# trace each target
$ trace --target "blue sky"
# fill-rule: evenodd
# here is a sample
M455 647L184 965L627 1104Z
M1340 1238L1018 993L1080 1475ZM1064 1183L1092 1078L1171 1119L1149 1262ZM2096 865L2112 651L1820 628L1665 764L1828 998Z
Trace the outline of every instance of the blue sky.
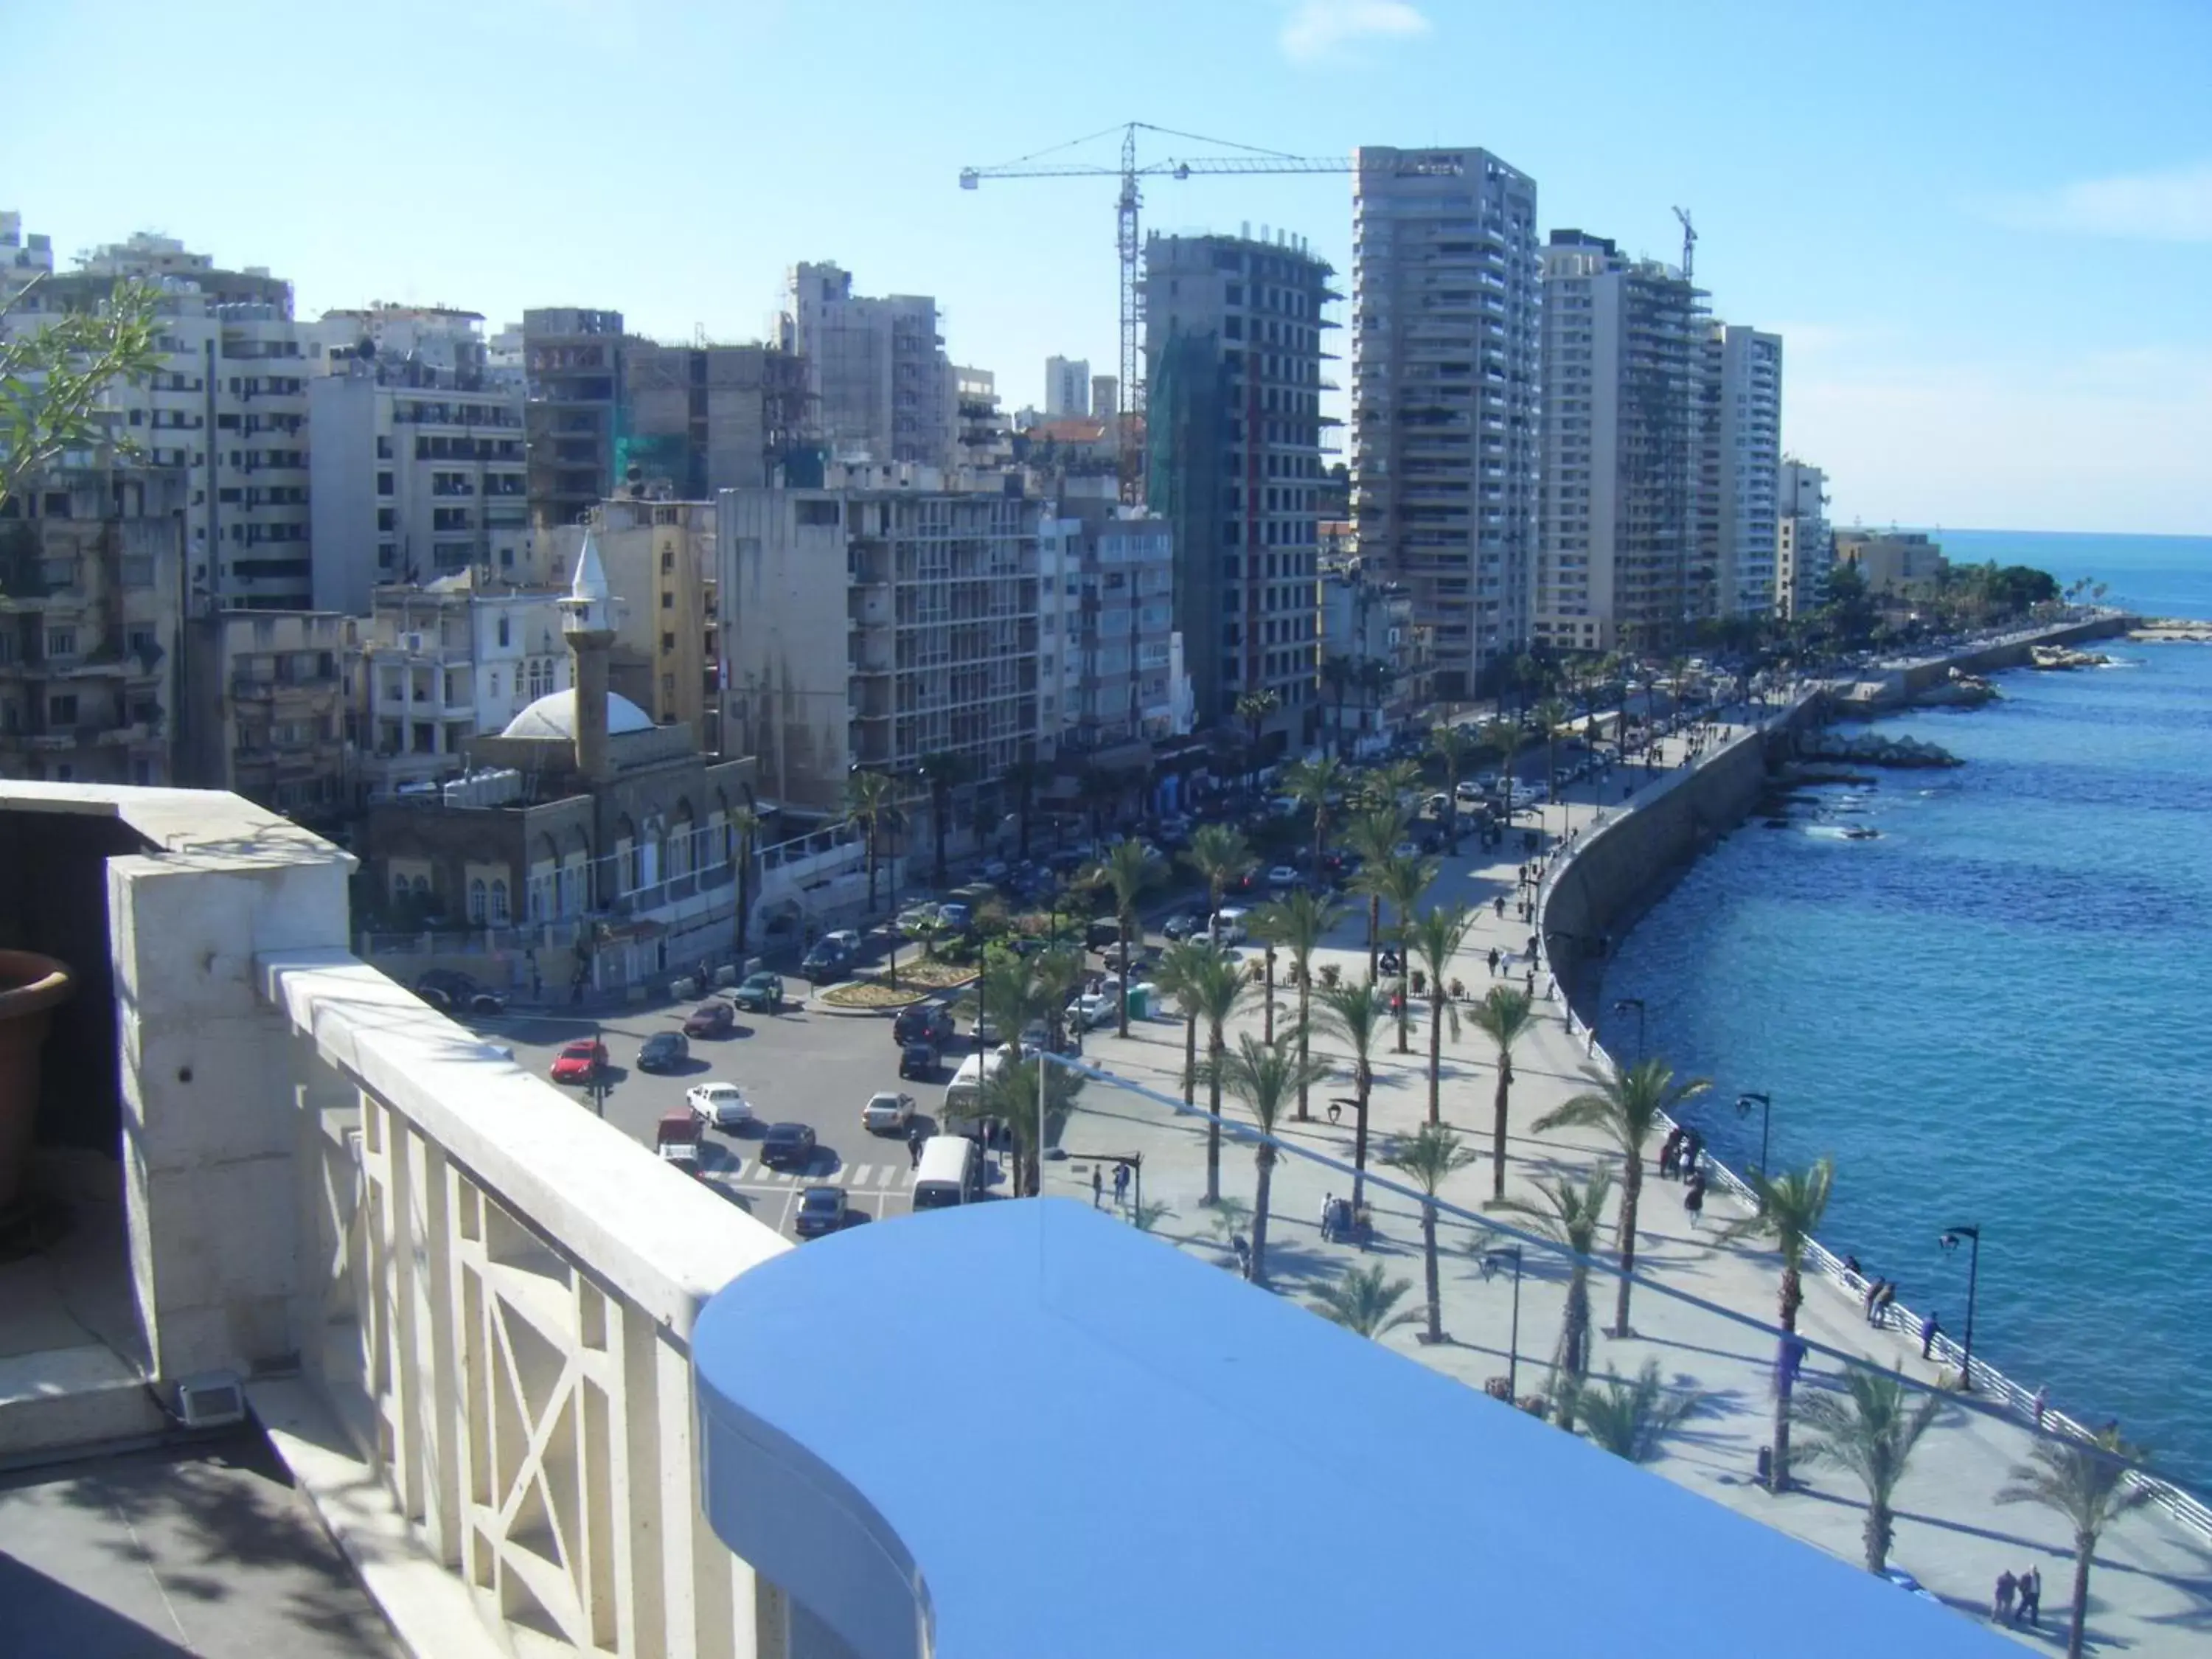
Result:
M1612 234L1631 250L1675 257L1674 203L1695 212L1699 276L1722 315L1785 333L1785 440L1831 470L1840 521L2212 533L2212 7L2201 0L1760 5L1717 0L1120 0L1109 6L981 0L451 0L445 4L76 0L15 9L0 33L21 109L0 128L0 198L67 253L146 228L293 278L303 312L381 299L461 304L507 321L530 303L611 306L658 336L757 336L793 260L835 258L868 291L934 293L955 360L994 368L1011 405L1039 398L1046 354L1085 355L1103 373L1115 352L1111 179L957 185L957 173L1134 118L1299 155L1345 155L1358 143L1481 143L1537 178L1542 222ZM1325 177L1156 183L1145 210L1158 229L1285 226L1349 268L1349 179Z

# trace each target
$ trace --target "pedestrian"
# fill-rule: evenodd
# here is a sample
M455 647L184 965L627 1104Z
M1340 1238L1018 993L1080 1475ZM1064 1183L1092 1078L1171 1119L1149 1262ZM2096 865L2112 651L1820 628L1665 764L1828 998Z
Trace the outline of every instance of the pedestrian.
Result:
M2039 1622L2041 1583L2039 1568L2031 1565L2019 1580L2020 1619L2031 1626L2037 1626Z
M2033 1406L2035 1428L2039 1431L2043 1428L2047 1407L2048 1385L2039 1387L2033 1396Z
M1884 1281L1877 1276L1867 1283L1863 1300L1863 1314L1869 1325L1875 1324L1875 1310Z
M1676 1170L1680 1142L1680 1131L1677 1128L1670 1130L1663 1140L1659 1157L1659 1174L1662 1179L1673 1179Z
M1322 1210L1320 1232L1322 1242L1328 1243L1332 1239L1334 1212L1334 1195L1331 1194L1325 1196Z
M1923 1360L1931 1358L1933 1342L1941 1333L1940 1319L1937 1311L1932 1309L1922 1320L1920 1328L1921 1351Z
M1702 1176L1693 1173L1686 1184L1683 1203L1692 1229L1699 1225L1705 1184Z
M1117 1206L1123 1205L1126 1201L1130 1178L1130 1167L1126 1164L1117 1162L1114 1180L1114 1195Z
M1500 894L1494 899L1494 915L1498 919L1502 919L1504 908L1504 897Z
M1847 1254L1843 1264L1844 1271L1849 1277L1858 1278L1863 1277L1863 1271L1858 1260L1854 1254Z
M1875 1303L1875 1322L1878 1328L1886 1328L1889 1318L1890 1310L1895 1299L1898 1288L1894 1281L1885 1281Z
M1097 1164L1094 1164L1091 1173L1094 1205L1094 1210L1103 1206L1103 1171Z
M1524 993L1533 999L1534 994L1534 969L1533 963L1525 969Z
M1494 945L1489 951L1487 959L1489 971L1492 977L1495 978L1498 974L1501 958L1500 951ZM1499 902L1502 908L1502 898Z
M910 1168L918 1168L924 1139L920 1127L909 1127L907 1140L910 1156Z
M1685 1175L1695 1174L1698 1170L1703 1147L1702 1135L1694 1129L1685 1129L1680 1160L1681 1169Z
M1999 1621L2010 1624L2019 1582L2010 1570L2005 1570L1997 1579L1993 1600L1992 1618Z

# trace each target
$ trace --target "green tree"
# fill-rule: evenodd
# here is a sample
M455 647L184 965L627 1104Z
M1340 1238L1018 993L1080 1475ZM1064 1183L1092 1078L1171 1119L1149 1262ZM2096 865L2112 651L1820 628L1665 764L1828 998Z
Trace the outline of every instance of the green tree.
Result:
M1261 1043L1247 1032L1240 1034L1236 1049L1224 1054L1218 1061L1226 1089L1249 1109L1261 1133L1255 1148L1255 1176L1249 1276L1253 1283L1266 1285L1266 1260L1273 1171L1279 1157L1275 1138L1279 1121L1291 1097L1322 1070L1300 1054L1285 1038Z
M1289 951L1298 994L1297 1037L1301 1061L1308 1059L1311 1006L1312 957L1342 915L1340 905L1303 888L1264 908L1255 917L1261 937ZM1298 1091L1297 1119L1303 1122L1310 1119L1308 1084L1302 1079Z
M1091 882L1111 889L1119 932L1121 989L1118 1000L1118 1034L1124 1038L1128 1035L1127 995L1132 944L1139 926L1139 903L1158 878L1158 860L1147 844L1133 837L1113 844L1104 860L1091 871Z
M2152 1488L2128 1478L2145 1455L2109 1427L2091 1439L2052 1437L2036 1440L2027 1461L2013 1467L2007 1484L1996 1496L2000 1504L2034 1503L2059 1514L2071 1528L2075 1564L2066 1659L2081 1659L2091 1566L2100 1540L2113 1522L2151 1500Z
M1377 1340L1389 1331L1413 1321L1417 1312L1398 1306L1413 1286L1410 1279L1389 1279L1383 1267L1379 1263L1348 1269L1336 1280L1316 1289L1311 1304L1323 1317L1361 1336Z
M1865 1564L1869 1573L1882 1573L1894 1536L1893 1498L1915 1447L1940 1413L1943 1402L1939 1395L1914 1392L1900 1376L1854 1365L1844 1371L1843 1393L1816 1389L1796 1401L1794 1419L1814 1436L1796 1453L1804 1463L1838 1468L1856 1475L1868 1492L1868 1508L1863 1531Z
M1550 697L1540 702L1533 712L1541 725L1547 744L1547 800L1556 799L1559 789L1557 748L1560 729L1571 719L1572 710L1567 703L1555 697Z
M1334 757L1325 756L1316 759L1297 761L1285 769L1282 780L1285 793L1310 809L1313 816L1312 860L1310 873L1316 880L1321 876L1333 803L1342 799L1351 783L1350 769Z
M1184 860L1207 886L1209 918L1219 911L1229 884L1241 879L1255 867L1256 860L1243 833L1232 826L1220 823L1204 823L1193 831L1190 847L1182 855Z
M1280 695L1269 688L1245 692L1237 698L1235 707L1237 716L1245 723L1248 759L1247 787L1255 787L1261 759L1261 728L1267 717L1281 707Z
M1648 1358L1634 1380L1625 1380L1609 1366L1603 1380L1577 1385L1575 1408L1583 1433L1597 1446L1636 1464L1648 1463L1657 1457L1667 1437L1684 1421L1703 1407L1709 1395L1693 1389L1670 1393L1662 1383L1658 1362Z
M1325 986L1316 994L1317 1012L1322 1030L1347 1045L1352 1059L1355 1097L1354 1186L1352 1200L1355 1209L1362 1204L1368 1146L1369 1112L1374 1079L1373 1061L1376 1046L1389 1018L1388 998L1374 985L1341 983Z
M1428 980L1431 1016L1428 1067L1428 1121L1431 1125L1440 1121L1441 1045L1447 1021L1455 1041L1459 1034L1459 1015L1448 994L1448 981L1454 961L1474 921L1475 912L1464 903L1433 907L1416 918L1409 932L1408 949L1422 960Z
M1622 1161L1622 1199L1619 1232L1620 1279L1615 1322L1610 1334L1617 1339L1631 1335L1630 1310L1637 1224L1645 1146L1663 1121L1679 1120L1681 1104L1710 1087L1709 1079L1677 1079L1663 1059L1654 1055L1625 1070L1587 1072L1596 1085L1538 1119L1533 1127L1540 1133L1559 1127L1596 1127L1620 1149Z
M1196 968L1190 987L1192 1003L1207 1029L1207 1058L1203 1072L1208 1082L1210 1115L1206 1129L1206 1180L1204 1202L1210 1206L1219 1201L1220 1117L1224 1082L1222 1059L1225 1048L1225 1024L1244 1000L1249 983L1233 959L1216 949Z
M878 770L856 769L848 775L845 792L848 819L864 832L868 885L867 910L872 915L877 906L878 864L883 830L895 823L897 813L897 785L890 775Z
M1362 779L1361 792L1370 810L1388 809L1404 814L1409 806L1407 799L1419 789L1423 781L1420 763L1409 758L1370 767Z
M1408 994L1410 945L1416 907L1437 875L1437 861L1415 856L1393 856L1382 866L1378 884L1380 895L1389 902L1394 915L1391 934L1400 951L1398 1012L1395 1018L1397 1053L1410 1052L1408 1031L1410 1001Z
M1041 1192L1041 1148L1054 1137L1086 1079L1081 1073L1036 1058L1012 1061L984 1081L978 1115L997 1121L1003 1126L1014 1146L1013 1196L1036 1195ZM1043 1089L1043 1123L1039 1122L1040 1086Z
M1805 1250L1814 1241L1832 1189L1833 1162L1825 1156L1808 1169L1772 1176L1754 1171L1751 1183L1759 1200L1759 1212L1727 1229L1725 1237L1771 1237L1780 1252L1782 1267L1779 1297L1779 1319L1785 1356L1793 1346L1802 1297L1802 1270ZM1770 1490L1779 1494L1789 1491L1790 1433L1795 1365L1784 1363L1778 1367Z
M1031 958L1031 975L1042 1003L1048 1031L1055 1045L1066 1036L1068 1005L1085 980L1086 969L1081 950L1055 945Z
M1497 1053L1497 1080L1494 1096L1492 1160L1493 1170L1493 1201L1504 1199L1510 1093L1514 1079L1513 1054L1517 1042L1536 1027L1531 994L1517 988L1493 984L1484 1000L1468 1012L1468 1021L1492 1040Z
M951 802L953 792L972 777L972 767L966 755L956 751L942 750L923 755L919 763L917 770L930 795L937 884L942 889L947 878L947 848L952 821Z
M1445 817L1445 830L1449 853L1457 856L1461 827L1456 789L1468 763L1480 751L1482 744L1474 731L1465 726L1448 723L1437 725L1431 734L1430 750L1443 763L1444 792L1448 802Z
M1411 1178L1423 1191L1422 1224L1427 1328L1425 1340L1433 1345L1445 1340L1441 1322L1437 1196L1441 1185L1452 1174L1474 1160L1475 1153L1464 1148L1457 1133L1433 1121L1420 1126L1413 1138L1402 1143L1386 1162Z
M1346 847L1359 861L1359 866L1347 889L1368 901L1368 978L1376 979L1381 940L1382 870L1405 836L1405 819L1395 807L1381 807L1363 811L1348 823L1343 839Z
M1601 1166L1580 1184L1556 1174L1537 1177L1534 1182L1541 1203L1505 1199L1495 1206L1498 1210L1523 1218L1535 1232L1565 1247L1571 1253L1560 1337L1555 1350L1551 1395L1555 1419L1561 1427L1574 1428L1577 1398L1590 1361L1592 1321L1589 1291L1589 1275L1612 1185L1611 1172Z
M8 337L7 316L40 284L34 280L0 308L0 505L4 505L24 483L70 451L112 446L128 450L100 404L107 390L118 381L136 384L157 369L165 359L157 344L159 293L150 286L128 282L115 283L98 309L66 311L43 327Z
M1517 727L1510 722L1502 720L1487 727L1483 733L1483 741L1487 751L1495 756L1501 783L1498 790L1503 817L1510 822L1510 783L1513 765L1522 743L1522 734Z
M1175 997L1183 1016L1185 1026L1185 1053L1182 1082L1184 1103L1194 1104L1198 1067L1196 1047L1200 1006L1200 988L1208 971L1207 964L1218 957L1219 952L1202 934L1167 945L1154 977L1163 994Z

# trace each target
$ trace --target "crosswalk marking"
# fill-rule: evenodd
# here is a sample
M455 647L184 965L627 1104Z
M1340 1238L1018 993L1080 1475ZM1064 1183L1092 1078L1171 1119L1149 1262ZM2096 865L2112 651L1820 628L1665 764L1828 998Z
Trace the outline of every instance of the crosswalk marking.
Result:
M757 1158L742 1158L728 1168L708 1171L720 1183L737 1186L763 1186L787 1189L795 1186L821 1184L841 1185L852 1191L891 1191L908 1183L911 1170L894 1164L862 1164L846 1166L823 1176L772 1170Z

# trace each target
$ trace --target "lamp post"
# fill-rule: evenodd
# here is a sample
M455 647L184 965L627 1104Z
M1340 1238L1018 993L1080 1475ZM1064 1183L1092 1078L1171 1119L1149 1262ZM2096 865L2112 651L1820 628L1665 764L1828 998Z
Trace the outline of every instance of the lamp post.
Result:
M1771 1100L1770 1094L1761 1091L1744 1091L1738 1096L1736 1106L1740 1117L1747 1117L1751 1107L1755 1103L1760 1108L1762 1118L1761 1149L1757 1168L1762 1178L1767 1175ZM1760 1206L1764 1208L1763 1196Z
M1972 1392L1971 1369L1978 1279L1980 1233L1978 1225L1962 1225L1949 1226L1940 1235L1939 1244L1947 1252L1954 1251L1961 1237L1970 1241L1969 1286L1964 1337L1960 1387L1961 1392Z
M1612 1006L1616 1014L1626 1012L1632 1009L1636 1015L1638 1033L1637 1060L1640 1065L1645 1056L1646 1010L1644 1000L1634 996L1617 1000Z
M1277 952L1275 945L1270 942L1265 951L1265 981L1264 1040L1271 1045L1275 1038L1275 1000L1274 997Z
M1482 1259L1480 1272L1486 1279L1494 1276L1501 1261L1510 1258L1513 1267L1513 1294L1509 1350L1508 1402L1517 1402L1517 1335L1523 1260L1522 1246L1516 1244L1487 1251Z
M603 1039L603 1028L598 1021L593 1022L593 1054L588 1090L598 1116L603 1120L605 1116L605 1103L610 1088L605 1077L606 1066Z

